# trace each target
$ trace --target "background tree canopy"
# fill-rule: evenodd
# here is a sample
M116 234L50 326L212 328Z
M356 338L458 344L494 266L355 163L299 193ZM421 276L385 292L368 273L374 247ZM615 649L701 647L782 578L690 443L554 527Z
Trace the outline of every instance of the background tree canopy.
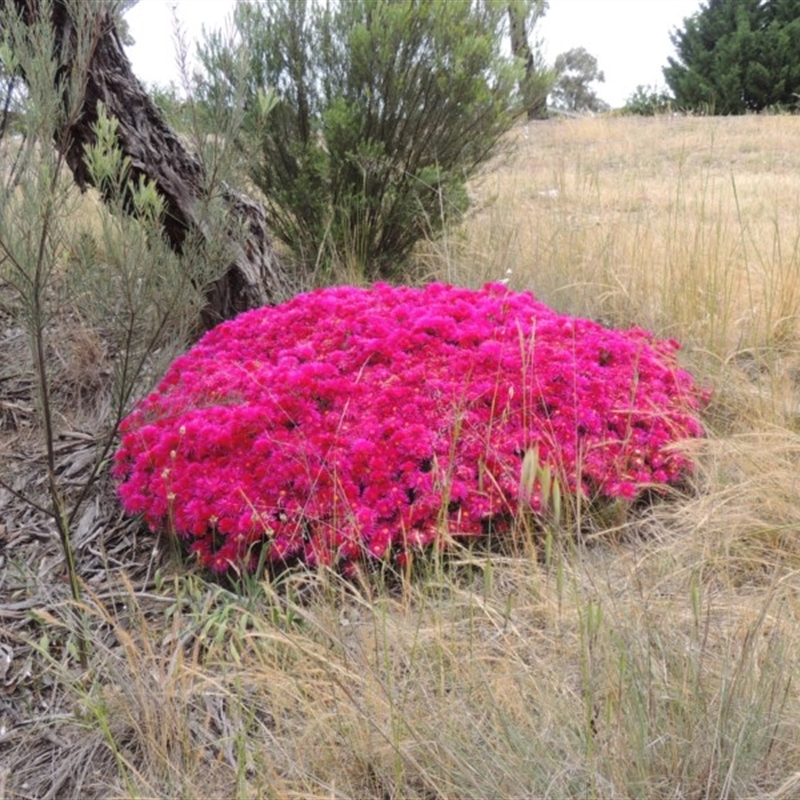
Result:
M597 58L582 47L576 47L557 56L554 67L557 78L551 94L555 107L574 112L600 112L608 109L608 105L597 96L591 85L593 82L605 82L604 72L599 69Z
M720 114L740 114L776 106L796 106L800 90L800 0L708 0L698 12L685 20L683 30L676 30L671 37L678 53L664 69L665 80L674 95L678 107L693 110L704 110Z

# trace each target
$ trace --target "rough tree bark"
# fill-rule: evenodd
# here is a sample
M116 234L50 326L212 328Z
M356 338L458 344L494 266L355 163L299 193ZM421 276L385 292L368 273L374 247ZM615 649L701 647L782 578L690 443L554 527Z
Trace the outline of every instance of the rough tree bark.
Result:
M54 132L54 142L62 151L78 185L84 189L91 181L83 159L84 145L93 141L93 126L97 119L98 101L105 105L108 115L117 118L119 143L123 153L131 159L132 177L137 183L141 174L154 181L165 202L164 230L171 247L179 252L190 231L203 229L198 213L205 191L205 177L202 165L186 148L136 78L123 48L107 4L101 0L80 0L90 4L94 12L94 30L80 113L69 122L66 130ZM262 206L252 199L228 186L223 186L222 193L233 220L232 230L245 230L244 239L231 240L231 259L224 274L207 291L201 327L207 328L244 310L286 300L293 295L291 280L273 250ZM66 69L71 69L70 56L75 57L77 32L67 0L52 0L51 17L56 43ZM0 0L0 5L13 4L27 25L36 19L44 6L37 0Z

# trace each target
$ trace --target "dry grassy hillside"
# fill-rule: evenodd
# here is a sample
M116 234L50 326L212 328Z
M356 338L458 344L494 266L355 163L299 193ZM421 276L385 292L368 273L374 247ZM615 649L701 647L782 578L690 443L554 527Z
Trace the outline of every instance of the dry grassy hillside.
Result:
M790 798L800 795L800 700L794 680L800 661L800 365L800 142L794 117L587 119L531 124L514 132L505 151L473 185L474 207L463 226L419 250L420 267L430 278L471 285L507 276L559 310L616 326L639 325L684 342L684 362L714 393L704 421L710 436L696 446L697 473L690 493L595 520L590 537L577 538L570 523L550 524L547 535L523 531L503 553L474 549L428 560L405 582L386 576L349 584L330 574L290 574L274 584L251 579L235 593L194 575L116 509L110 487L90 505L75 537L88 597L83 610L70 605L57 540L0 491L0 536L5 543L0 584L0 797L363 798ZM36 456L26 423L31 403L10 367L0 383L0 454ZM78 369L102 379L103 344L87 330L66 328L57 354L66 381ZM87 671L76 666L76 631L88 624L93 642ZM85 447L77 432L63 442L66 470ZM92 416L91 397L76 394L84 421ZM7 353L17 346L13 325L4 321Z

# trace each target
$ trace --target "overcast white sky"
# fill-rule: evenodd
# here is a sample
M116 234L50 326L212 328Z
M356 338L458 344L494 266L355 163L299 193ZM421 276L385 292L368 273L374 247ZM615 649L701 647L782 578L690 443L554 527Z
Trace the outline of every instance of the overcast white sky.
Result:
M551 63L559 53L581 45L597 57L600 69L604 71L606 82L597 86L597 94L613 106L621 106L638 85L664 85L661 69L674 52L669 36L671 30L682 25L683 19L699 9L701 0L550 0L550 9L540 24L539 35L544 39L545 53ZM128 50L136 75L146 83L167 84L177 78L171 9L173 5L189 42L198 37L203 24L208 28L222 27L229 15L235 0L141 0L126 16L136 44Z

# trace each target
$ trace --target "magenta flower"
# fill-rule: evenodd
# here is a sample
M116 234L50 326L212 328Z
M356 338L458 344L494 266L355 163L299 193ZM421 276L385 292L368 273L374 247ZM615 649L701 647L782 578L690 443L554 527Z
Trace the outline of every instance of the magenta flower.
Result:
M304 294L278 307L253 310L210 331L192 350L175 361L158 387L124 422L115 467L122 504L129 513L142 513L152 530L170 530L188 541L200 564L216 571L252 568L260 556L276 561L300 560L348 568L356 559L397 557L447 536L472 536L506 528L520 511L538 512L542 502L540 481L521 496L521 469L525 453L535 447L540 465L549 465L566 490L586 496L633 499L646 487L679 483L692 466L674 443L704 434L697 416L705 398L677 362L678 342L657 339L641 329L610 330L588 320L559 315L527 293L515 293L496 283L477 291L436 284L420 289L380 285L367 290L343 286Z

